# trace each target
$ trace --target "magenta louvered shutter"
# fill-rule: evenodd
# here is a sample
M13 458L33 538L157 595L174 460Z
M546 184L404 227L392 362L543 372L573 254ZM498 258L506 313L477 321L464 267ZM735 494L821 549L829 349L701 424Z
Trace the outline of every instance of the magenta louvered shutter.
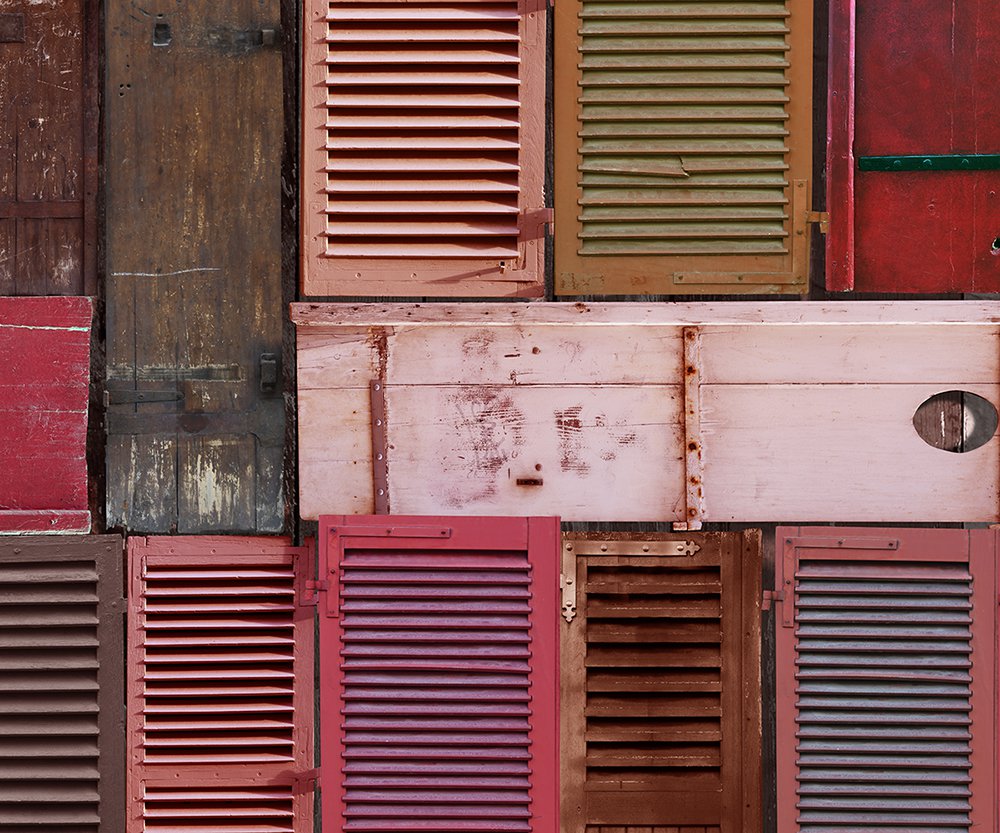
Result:
M128 809L127 832L141 833L312 833L312 795L308 794L313 742L313 612L305 588L311 554L280 539L175 537L130 539Z
M997 694L997 611L996 532L990 530L778 528L775 586L785 595L776 608L778 833L827 833L832 830L873 833L924 830L939 833L995 833L997 826L996 712Z
M557 641L559 528L558 519L414 517L321 517L321 566L330 587L320 613L323 813L326 829L365 832L474 831L554 833L558 828L558 646Z

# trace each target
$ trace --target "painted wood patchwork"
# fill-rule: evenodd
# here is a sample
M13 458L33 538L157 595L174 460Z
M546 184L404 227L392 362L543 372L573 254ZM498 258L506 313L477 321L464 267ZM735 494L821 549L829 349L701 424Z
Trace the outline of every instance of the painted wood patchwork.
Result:
M91 304L88 298L70 297L20 298L0 297L0 488L0 533L63 532L90 532L86 451L90 350Z
M1000 403L999 303L883 303L848 304L538 304L514 308L502 305L294 304L298 354L301 516L311 520L322 512L444 514L558 514L568 521L672 521L679 524L759 520L981 522L998 521L998 438L964 454L952 453L925 443L914 428L914 413L924 400L943 391L963 390Z

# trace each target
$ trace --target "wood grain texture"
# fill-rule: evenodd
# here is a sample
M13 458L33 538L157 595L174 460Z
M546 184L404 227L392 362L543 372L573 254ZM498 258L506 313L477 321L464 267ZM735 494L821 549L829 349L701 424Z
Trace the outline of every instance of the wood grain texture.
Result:
M921 441L911 422L919 405L933 394L958 388L1000 403L999 304L736 304L722 305L541 304L511 311L495 305L296 305L292 314L299 328L300 489L304 519L327 511L372 512L370 380L382 380L387 411L388 485L393 512L473 514L559 514L568 521L685 521L687 506L682 414L692 398L683 384L681 334L685 326L699 327L701 372L698 392L705 522L822 520L991 522L997 519L999 439L965 454L951 454Z
M0 532L89 532L90 526L87 498L86 436L87 432L91 309L89 298L0 298L0 435Z
M606 534L564 534L563 581L576 588L576 617L562 624L562 735L565 742L562 785L564 833L605 830L717 830L726 833L752 833L760 828L760 640L759 617L761 541L759 530L746 533ZM658 549L679 541L686 549L679 552Z
M282 492L284 432L282 392L281 194L282 110L281 35L273 47L260 43L262 29L280 29L279 0L199 0L153 16L128 3L108 7L106 24L108 155L117 160L108 173L107 387L110 399L107 423L107 523L142 532L275 532L284 529L285 511ZM259 363L264 353L276 357L277 384L263 390Z
M0 211L0 292L10 295L59 295L96 294L97 113L96 108L97 61L95 36L98 23L97 2L89 0L0 0L0 17L7 21L6 35L0 38Z

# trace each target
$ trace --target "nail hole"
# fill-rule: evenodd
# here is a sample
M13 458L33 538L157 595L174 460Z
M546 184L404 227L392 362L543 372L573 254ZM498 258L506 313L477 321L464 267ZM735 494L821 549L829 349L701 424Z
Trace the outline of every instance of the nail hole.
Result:
M170 45L172 38L170 23L158 22L154 24L153 37L153 46L166 46Z
M1000 417L995 406L983 397L967 391L953 390L933 395L919 405L913 416L913 425L918 435L929 445L938 449L954 453L965 453L978 449L990 441L997 432Z

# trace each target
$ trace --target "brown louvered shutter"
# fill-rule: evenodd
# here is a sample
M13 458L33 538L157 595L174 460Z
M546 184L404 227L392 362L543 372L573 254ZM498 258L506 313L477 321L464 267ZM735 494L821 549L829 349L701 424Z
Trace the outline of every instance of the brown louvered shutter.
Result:
M812 3L807 0L660 0L570 0L557 4L555 48L556 294L607 294L767 292L801 292L807 285L808 236L807 213L810 208L811 130Z
M1 833L57 833L119 833L122 824L124 789L123 661L122 538L115 536L12 538L0 543L0 805Z
M330 586L320 613L323 780L323 818L327 829L357 832L554 833L558 830L558 654L557 607L558 519L373 516L321 517L321 567Z
M305 592L311 554L306 548L295 548L279 538L130 538L128 815L126 829L130 833L312 833L312 797L307 788L312 763L313 691L313 611Z
M759 531L745 533L662 535L565 535L563 541L562 717L563 829L567 833L647 833L651 830L708 833L751 833L761 827L760 629L759 624L761 551Z
M306 11L303 152L303 294L315 296L538 296L543 293L543 210L545 14L528 0L420 0L308 0Z
M993 832L997 830L996 709L996 533L986 530L778 528L776 586L784 595L776 614L778 833L825 833L833 829L871 831L933 830L937 833Z

